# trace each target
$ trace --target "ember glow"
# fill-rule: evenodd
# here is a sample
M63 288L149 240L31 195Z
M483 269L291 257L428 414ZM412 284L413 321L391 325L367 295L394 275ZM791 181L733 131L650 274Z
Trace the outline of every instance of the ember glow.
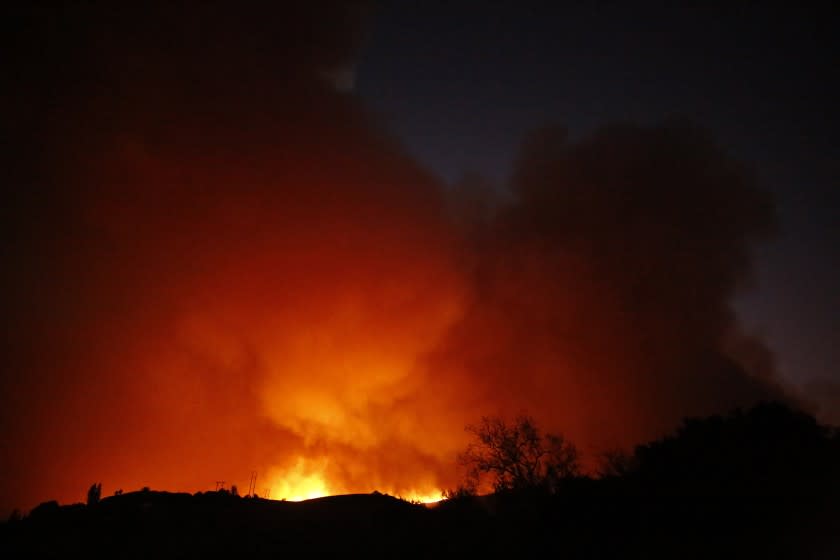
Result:
M249 33L273 43L263 59L242 47L195 52L201 37L178 37L164 54L144 35L70 37L78 49L45 51L72 67L101 70L68 85L65 75L28 77L63 98L58 106L36 95L25 101L14 125L27 154L11 172L23 188L5 243L16 265L4 285L7 327L3 405L5 473L20 484L3 488L2 505L32 505L43 499L78 500L92 481L102 481L105 494L144 487L184 491L208 490L220 479L247 489L248 472L258 470L257 492L291 500L374 490L425 502L436 500L459 479L454 459L467 440L463 426L485 414L529 412L548 430L563 431L586 452L632 443L670 428L682 415L712 412L778 393L770 371L745 358L764 348L740 334L728 301L750 272L749 243L773 229L772 205L741 170L701 132L688 125L609 128L574 144L548 130L524 144L508 196L443 185L411 159L354 97L320 78L324 67L345 67L356 34L336 38L332 6L280 25L325 31L308 41L305 55L255 22ZM88 51L97 39L111 41L113 49ZM211 14L209 24L224 27L226 18ZM34 134L42 148L25 147Z

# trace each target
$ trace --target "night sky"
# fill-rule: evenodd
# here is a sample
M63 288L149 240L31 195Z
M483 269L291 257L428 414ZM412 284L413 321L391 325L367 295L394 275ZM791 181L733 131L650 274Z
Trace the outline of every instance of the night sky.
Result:
M573 2L560 8L556 2L429 2L384 2L358 66L357 92L380 112L416 156L450 184L476 173L504 189L519 142L530 129L552 123L566 127L574 138L612 121L654 124L671 117L685 117L712 131L719 142L732 154L751 166L759 181L774 196L779 218L778 235L757 247L755 283L735 300L745 325L772 347L781 375L817 396L838 395L840 348L840 265L836 251L840 243L840 198L837 138L838 110L836 13L818 4L706 2L690 6L667 2Z
M105 494L144 487L196 492L223 480L246 488L252 470L274 499L378 490L415 499L435 499L458 482L455 457L468 441L464 426L486 415L529 413L548 431L561 432L580 447L587 467L606 449L628 448L671 431L684 417L720 413L778 399L840 424L837 243L838 198L835 16L817 9L717 3L691 9L660 3L448 2L266 2L252 10L221 2L15 4L6 16L9 83L0 100L9 140L4 154L8 193L0 211L3 327L0 385L0 514L49 499L76 502L96 480Z

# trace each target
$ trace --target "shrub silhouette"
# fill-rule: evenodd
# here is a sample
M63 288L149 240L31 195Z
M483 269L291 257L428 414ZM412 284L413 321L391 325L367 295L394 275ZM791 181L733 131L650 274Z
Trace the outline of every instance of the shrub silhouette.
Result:
M674 435L636 448L634 459L636 473L645 484L703 493L752 494L768 495L820 491L827 484L836 490L837 474L840 470L840 440L832 429L821 425L811 416L778 403L761 403L748 411L736 410L728 415L686 419Z
M453 489L447 489L442 492L443 500L454 501L472 498L476 495L476 488L471 485L461 484Z
M60 509L59 503L55 500L49 500L41 503L31 510L28 517L31 519L39 519L48 518L57 514Z
M99 503L101 496L101 482L92 484L87 493L87 505L91 506Z
M632 474L637 468L635 457L621 449L608 449L600 454L598 470L598 476L601 478L618 478L625 477Z

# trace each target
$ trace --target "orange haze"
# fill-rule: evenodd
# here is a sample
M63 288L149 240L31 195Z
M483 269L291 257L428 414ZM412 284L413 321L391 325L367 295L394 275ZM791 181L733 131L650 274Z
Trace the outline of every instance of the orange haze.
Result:
M530 412L546 429L563 431L588 454L660 434L684 415L707 413L777 395L768 351L740 333L728 301L750 276L749 244L773 228L772 203L702 131L678 122L655 128L610 127L574 144L552 128L535 134L523 146L507 197L467 184L449 189L414 162L352 95L335 89L323 76L352 62L362 27L350 3L327 2L307 10L236 17L216 8L200 15L172 9L149 15L104 8L58 15L32 9L29 35L16 37L18 86L5 95L18 151L7 166L18 190L3 211L7 277L3 279L4 332L0 506L27 508L45 499L80 501L91 482L102 481L105 494L142 487L186 491L211 490L220 479L246 490L250 471L258 471L257 492L295 499L330 493L382 491L409 497L433 498L458 480L453 458L466 441L463 426L484 414Z

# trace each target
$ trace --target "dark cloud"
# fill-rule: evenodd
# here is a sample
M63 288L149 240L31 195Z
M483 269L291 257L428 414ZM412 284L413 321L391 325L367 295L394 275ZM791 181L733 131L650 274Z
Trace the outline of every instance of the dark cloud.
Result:
M523 145L512 181L514 203L503 206L479 236L474 276L477 289L472 307L445 352L444 362L462 363L465 374L480 379L476 406L495 400L500 408L538 410L575 436L596 444L651 436L688 414L702 414L764 398L781 397L781 390L774 385L772 363L761 344L740 334L730 303L732 296L750 280L750 245L774 232L776 221L772 200L755 185L749 172L725 154L705 132L688 123L673 121L657 127L611 126L577 142L569 141L563 129L546 129L533 134Z

